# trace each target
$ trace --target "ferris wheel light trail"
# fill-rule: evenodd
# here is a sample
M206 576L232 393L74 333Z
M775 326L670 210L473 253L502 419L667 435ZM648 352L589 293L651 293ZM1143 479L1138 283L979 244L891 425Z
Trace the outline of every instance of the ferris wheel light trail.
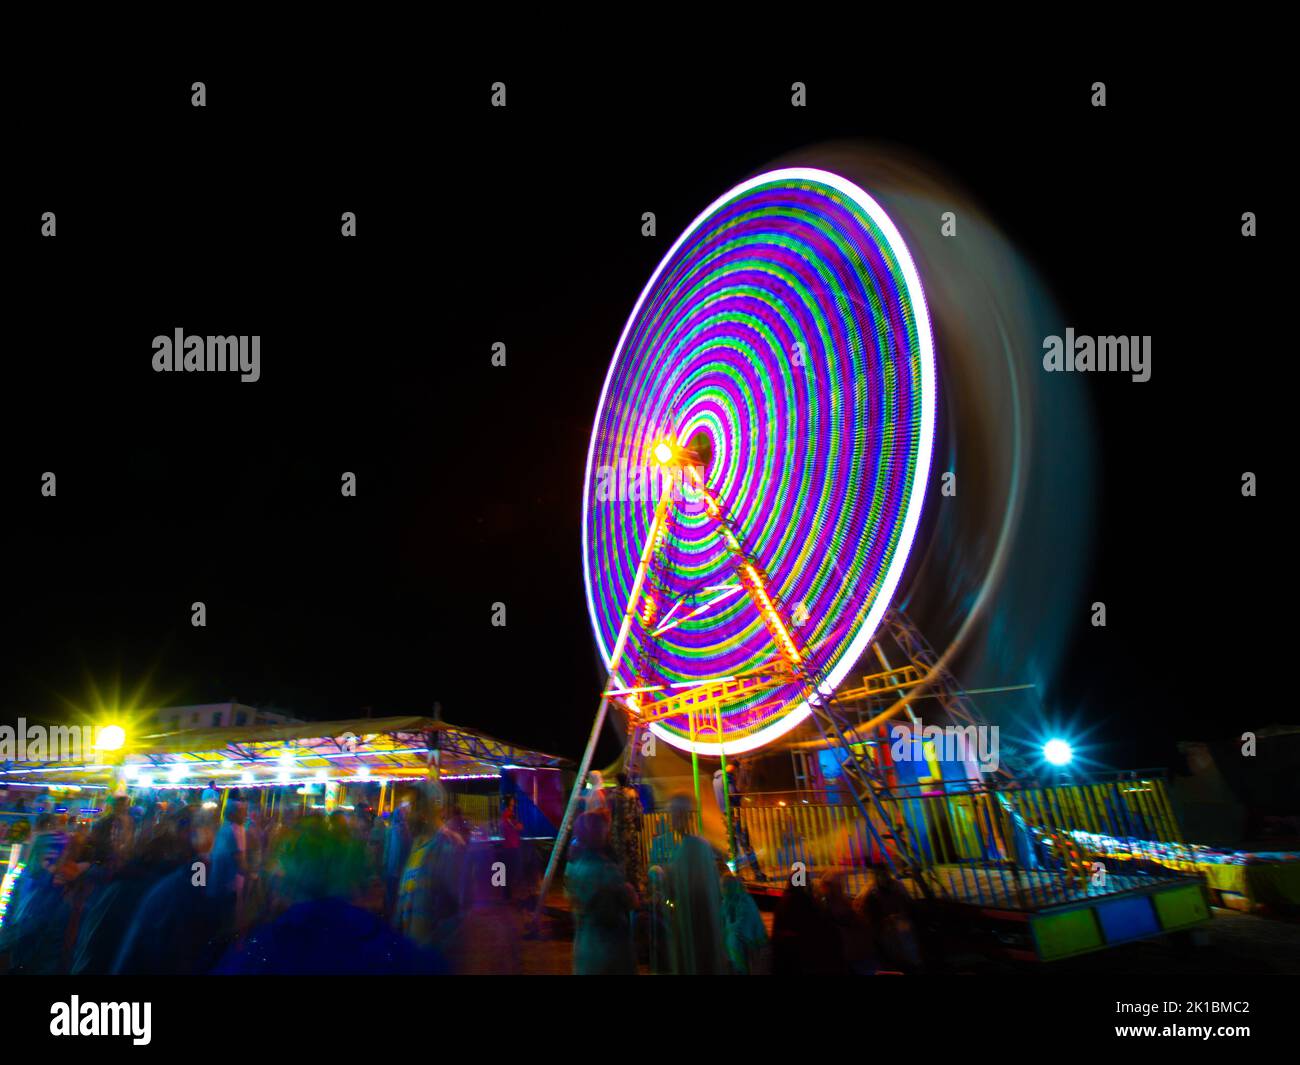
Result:
M799 725L839 685L871 641L898 588L917 530L931 466L937 392L933 338L921 282L907 247L890 217L866 191L836 173L791 167L758 175L729 190L697 217L670 248L642 291L620 336L602 390L588 452L582 533L584 580L594 634L606 666L634 685L684 685L742 674L769 663L774 647L793 670L785 683L741 696L719 712L716 738L702 740L686 716L657 719L649 728L671 745L701 755L736 754L762 746ZM602 500L593 489L600 470L666 468L683 464L672 476L682 498ZM689 612L677 608L703 586L740 588ZM643 605L644 561L653 543L655 576ZM654 624L655 612L674 599L672 608Z
M658 540L666 511L669 498L666 494L656 507L639 565L634 579L628 607L616 640L613 652L608 661L611 678L616 678L618 665L632 627L632 623L635 613L635 604L641 593L650 560Z

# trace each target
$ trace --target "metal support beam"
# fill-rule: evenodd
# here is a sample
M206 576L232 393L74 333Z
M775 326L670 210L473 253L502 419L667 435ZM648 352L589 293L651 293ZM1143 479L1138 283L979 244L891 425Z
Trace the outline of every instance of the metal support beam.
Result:
M618 677L618 670L633 624L638 616L638 602L667 517L671 494L665 492L658 501L630 592L629 599L610 658L608 676L589 739L549 858L537 899L536 916L540 914L567 843L601 730L607 715L611 697L608 693L621 687Z

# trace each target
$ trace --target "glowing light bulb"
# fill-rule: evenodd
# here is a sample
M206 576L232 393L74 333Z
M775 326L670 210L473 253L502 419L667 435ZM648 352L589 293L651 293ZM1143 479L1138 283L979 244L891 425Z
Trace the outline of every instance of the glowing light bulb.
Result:
M107 725L98 729L95 746L99 750L108 751L119 750L124 746L126 737L124 728L117 725Z

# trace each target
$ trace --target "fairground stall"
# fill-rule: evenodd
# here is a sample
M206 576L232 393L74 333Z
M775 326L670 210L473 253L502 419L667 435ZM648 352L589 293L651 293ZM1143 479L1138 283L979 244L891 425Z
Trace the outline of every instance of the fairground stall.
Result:
M329 812L369 805L380 816L393 809L403 791L423 786L446 811L455 806L471 826L473 840L493 840L498 834L498 817L505 797L514 796L524 839L553 839L562 812L570 764L565 759L497 739L482 732L429 717L410 716L279 725L182 730L127 738L120 750L99 752L89 760L12 762L0 765L0 789L5 793L3 888L21 873L23 848L36 817L45 812L66 815L70 821L95 818L114 795L127 795L134 805L173 800L222 806L235 790L255 808L269 814L292 808Z

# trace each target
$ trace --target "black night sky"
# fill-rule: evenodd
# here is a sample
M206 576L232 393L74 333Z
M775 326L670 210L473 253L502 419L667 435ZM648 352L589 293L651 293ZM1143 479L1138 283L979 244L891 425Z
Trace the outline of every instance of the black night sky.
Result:
M960 178L1046 278L1067 312L1155 338L1151 382L1089 381L1100 434L1100 513L1091 581L1110 609L1107 629L1089 629L1084 610L1054 699L1085 708L1118 765L1170 765L1172 739L1224 735L1286 716L1253 678L1285 652L1279 613L1283 491L1275 439L1283 395L1269 311L1281 294L1263 256L1277 235L1270 124L1248 104L1268 87L1238 80L1199 92L1196 69L1149 72L1103 58L1013 76L969 68L927 72L715 67L689 76L647 64L588 70L491 61L436 83L403 67L380 79L321 69L267 73L253 63L103 72L93 95L53 70L15 96L7 307L12 330L3 389L4 668L0 717L56 718L117 682L153 705L238 699L315 719L428 712L440 700L448 720L576 758L602 682L586 616L579 555L579 505L589 426L613 345L645 280L679 231L718 194L787 150L833 138L868 137L908 145ZM180 327L194 333L262 335L262 380L152 372L152 337ZM493 112L487 86L507 81L511 106ZM809 83L809 108L789 107L791 81ZM1088 85L1106 80L1110 106L1089 107ZM342 211L358 213L358 239L339 238ZM58 239L39 238L43 210L57 212ZM1240 237L1242 211L1258 213L1261 236ZM208 108L190 108L189 84L207 82ZM1259 475L1260 498L1241 498L1243 470ZM341 472L358 473L358 498L340 497ZM659 237L639 235L644 210L658 213ZM41 473L57 472L58 497L41 498ZM207 603L207 628L190 627L192 601ZM490 626L492 602L507 603L507 627ZM493 342L508 344L507 368L490 365Z

